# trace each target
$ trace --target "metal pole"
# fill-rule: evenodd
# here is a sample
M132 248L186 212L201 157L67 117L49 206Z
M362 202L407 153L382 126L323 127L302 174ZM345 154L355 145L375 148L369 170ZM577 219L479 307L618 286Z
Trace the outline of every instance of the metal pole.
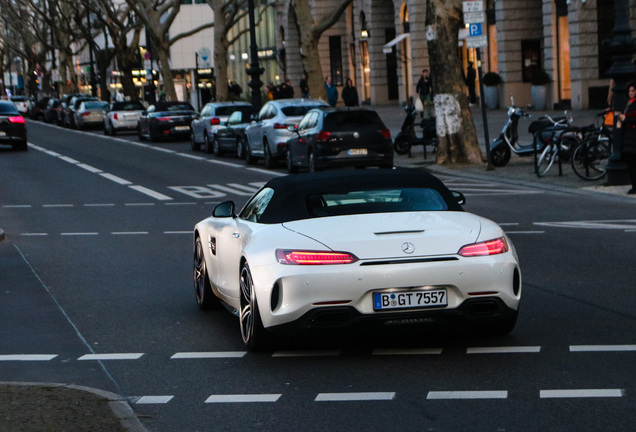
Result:
M250 31L250 67L247 71L247 74L251 77L251 81L248 84L252 91L252 105L258 109L262 106L261 92L261 88L263 84L260 77L264 70L259 66L258 53L258 48L256 42L256 28L254 10L254 0L248 0L249 25Z
M87 40L89 52L90 74L91 95L95 97L97 96L97 88L96 77L94 69L93 44L91 28L90 14L88 10L87 11L88 40Z

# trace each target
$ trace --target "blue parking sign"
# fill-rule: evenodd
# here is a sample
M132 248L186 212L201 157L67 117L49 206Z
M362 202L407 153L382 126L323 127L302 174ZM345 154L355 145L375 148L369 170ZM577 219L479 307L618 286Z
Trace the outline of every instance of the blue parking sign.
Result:
M469 35L472 36L481 36L482 34L482 24L480 23L473 23L469 24Z

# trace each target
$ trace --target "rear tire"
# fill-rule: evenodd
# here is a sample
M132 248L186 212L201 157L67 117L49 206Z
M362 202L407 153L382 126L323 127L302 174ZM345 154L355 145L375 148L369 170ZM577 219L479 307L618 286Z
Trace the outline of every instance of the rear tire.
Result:
M257 158L253 156L251 148L249 141L245 136L242 140L244 145L245 151L245 161L247 165L253 165L257 163Z
M266 349L271 346L271 335L264 329L260 315L251 274L247 262L242 267L240 273L240 316L239 314L241 335L244 343L250 351L258 351Z
M399 134L395 139L393 146L395 152L399 155L404 155L409 153L411 149L411 145L407 138L403 135Z
M209 139L209 137L206 132L205 134L204 132L204 152L209 154L213 152L213 146Z
M590 181L600 179L606 175L606 167L611 151L608 141L598 141L591 144L584 140L573 152L571 158L571 166L576 175L582 179Z
M293 165L293 163L291 155L291 149L288 147L286 151L286 159L287 171L290 173L297 173L299 170L298 166Z
M191 149L194 151L200 151L200 145L196 142L194 134L194 132L191 128L190 133L190 139Z
M211 288L204 256L202 243L200 237L196 237L193 265L193 276L195 292L195 297L199 308L203 310L208 309L215 308L220 305L220 303L213 293Z
M220 146L220 144L217 138L215 137L212 144L213 146L213 152L215 156L222 156L224 153Z
M265 167L269 169L271 169L275 167L276 163L272 154L271 153L268 141L264 140L263 144L264 150L264 159Z

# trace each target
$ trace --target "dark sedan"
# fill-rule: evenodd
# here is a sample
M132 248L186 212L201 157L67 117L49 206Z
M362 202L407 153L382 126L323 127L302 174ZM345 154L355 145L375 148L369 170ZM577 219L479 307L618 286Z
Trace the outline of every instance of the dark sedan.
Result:
M139 120L137 129L139 140L145 140L156 141L162 138L187 137L190 135L190 125L193 119L197 117L197 112L190 103L184 102L158 102L147 109L142 115Z
M246 127L251 123L252 119L258 112L258 110L250 106L248 107L242 107L241 110L235 111L230 115L226 122L224 122L216 129L215 140L213 147L216 154L222 154L225 150L229 151L236 152L239 159L245 159L247 144L247 139L245 133Z
M17 108L12 102L4 101L0 101L0 144L10 144L14 149L23 151L28 150L27 139L27 135L24 117L19 113Z
M370 109L354 109L338 110L331 108L320 108L311 110L303 117L293 135L287 142L286 150L288 171L292 173L303 167L313 171L334 167L359 167L378 166L382 168L393 168L393 154L391 134L376 112ZM289 130L295 130L292 125Z

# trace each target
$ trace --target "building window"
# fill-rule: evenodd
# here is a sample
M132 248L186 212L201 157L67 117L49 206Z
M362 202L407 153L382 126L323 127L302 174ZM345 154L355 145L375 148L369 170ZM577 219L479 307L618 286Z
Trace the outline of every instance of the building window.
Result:
M597 26L598 46L599 78L609 78L608 71L612 65L612 53L607 48L603 46L603 41L606 40L611 39L613 35L615 11L614 10L614 2L605 2L608 4L603 4L603 7L597 7Z
M533 71L542 69L541 56L541 39L536 39L532 40L521 40L522 56L522 82L530 82Z
M343 86L342 65L342 60L341 37L339 36L329 36L329 47L331 70L332 82L336 85Z

